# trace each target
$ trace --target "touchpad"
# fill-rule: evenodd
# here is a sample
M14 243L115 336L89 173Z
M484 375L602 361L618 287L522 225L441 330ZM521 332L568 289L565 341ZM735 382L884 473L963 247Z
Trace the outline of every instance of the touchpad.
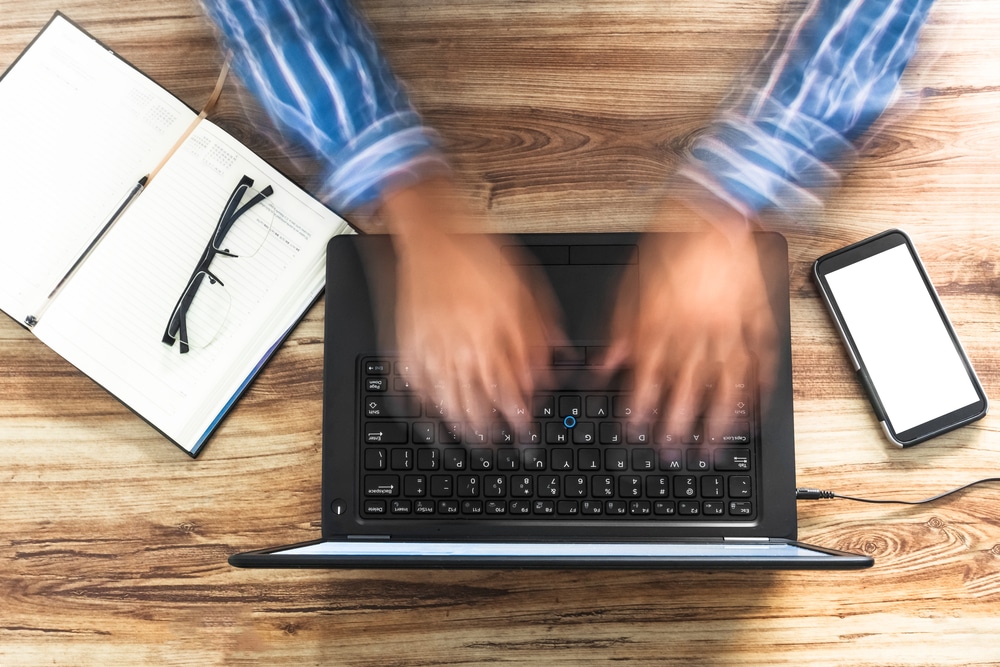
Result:
M569 344L580 346L602 346L608 343L612 329L612 322L615 317L634 318L639 276L637 247L634 243L606 244L569 243L535 244L530 242L524 245L510 245L503 248L507 258L512 264L524 266L530 273L541 272L552 288L557 304L558 315Z
M608 342L614 317L634 317L634 295L638 285L637 264L603 265L546 265L542 267L547 275L559 304L564 331L570 342L579 345L600 345Z

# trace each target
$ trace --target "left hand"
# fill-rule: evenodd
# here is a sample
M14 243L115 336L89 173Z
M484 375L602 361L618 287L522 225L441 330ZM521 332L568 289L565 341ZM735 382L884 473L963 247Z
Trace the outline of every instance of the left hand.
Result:
M757 357L757 375L764 390L770 385L775 367L776 330L753 235L744 221L732 220L705 233L693 234L679 245L673 235L648 235L640 248L644 264L656 267L643 276L631 319L622 312L617 313L608 358L609 366L630 365L634 370L634 420L659 423L666 433L682 435L691 430L702 417L708 420L732 419L732 411L744 384L751 379L753 363L746 342L751 341ZM672 219L691 212L669 204L661 214Z

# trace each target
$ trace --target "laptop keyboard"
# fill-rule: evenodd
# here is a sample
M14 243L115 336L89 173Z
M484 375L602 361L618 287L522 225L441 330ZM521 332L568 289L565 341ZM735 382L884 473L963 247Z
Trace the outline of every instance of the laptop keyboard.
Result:
M473 426L410 391L406 369L399 361L381 355L360 359L361 460L359 505L363 517L401 519L487 518L527 520L750 521L756 518L756 420L753 391L740 384L729 416L721 422L700 421L687 432L670 434L656 415L645 421L633 419L629 374L621 374L609 382L580 367L562 366L552 368L553 383L534 395L525 426L514 428L499 422L486 427Z

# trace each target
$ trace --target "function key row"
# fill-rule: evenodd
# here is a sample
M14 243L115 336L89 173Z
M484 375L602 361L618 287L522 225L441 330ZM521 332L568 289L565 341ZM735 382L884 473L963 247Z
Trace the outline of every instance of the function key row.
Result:
M583 517L593 519L604 517L647 517L663 519L705 516L710 517L729 516L733 518L747 518L753 514L753 503L749 501L716 501L630 500L485 500L468 499L464 500L400 499L391 500L369 499L363 503L363 512L369 516L452 516L456 515L502 517L555 517L564 518Z

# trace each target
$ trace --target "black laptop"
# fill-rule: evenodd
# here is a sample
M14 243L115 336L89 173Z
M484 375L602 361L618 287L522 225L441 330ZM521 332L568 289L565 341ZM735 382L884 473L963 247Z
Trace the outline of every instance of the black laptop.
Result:
M610 380L592 368L608 340L608 322L621 286L634 289L644 277L644 267L638 234L526 234L505 239L519 261L545 272L560 303L568 343L554 351L549 383L535 390L528 424L515 430L500 422L484 429L438 413L435 406L410 392L406 368L394 353L392 342L395 274L391 238L373 235L335 237L329 244L326 307L321 540L232 555L230 564L242 567L412 567L850 569L872 566L872 558L797 543L787 247L779 233L759 233L758 244L779 334L777 381L773 392L759 393L752 376L732 406L733 418L717 423L700 423L677 435L628 419L631 386L627 371Z

